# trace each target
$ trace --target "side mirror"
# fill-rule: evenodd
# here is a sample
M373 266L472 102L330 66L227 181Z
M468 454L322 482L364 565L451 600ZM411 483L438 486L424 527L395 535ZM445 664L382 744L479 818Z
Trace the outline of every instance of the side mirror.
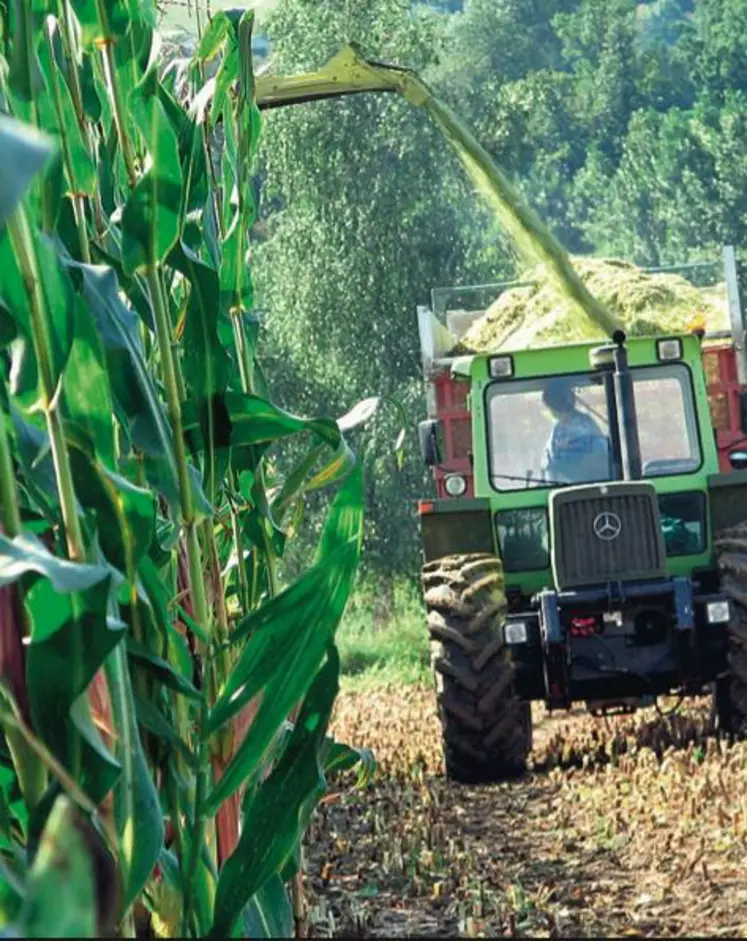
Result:
M440 421L436 419L429 419L419 423L419 436L421 453L424 464L429 467L433 467L442 463L443 459L442 434L442 425Z
M743 450L736 450L729 453L728 458L731 465L734 470L747 470L747 451Z
M741 431L747 436L747 391L740 392L740 423Z

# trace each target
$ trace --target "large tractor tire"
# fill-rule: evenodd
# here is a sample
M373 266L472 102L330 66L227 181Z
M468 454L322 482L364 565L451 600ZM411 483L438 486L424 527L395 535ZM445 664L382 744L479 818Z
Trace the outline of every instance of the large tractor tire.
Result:
M447 778L465 783L488 783L517 777L525 770L532 734L530 704L519 700L514 689L514 669L503 641L501 628L506 608L502 567L497 557L487 554L451 555L426 564L421 571L431 644L432 660L442 732Z
M721 534L716 542L721 572L721 587L730 599L732 610L732 619L729 629L728 667L726 675L717 681L715 693L715 708L717 728L728 735L741 739L747 738L747 555L743 552L747 541L747 524L736 530Z

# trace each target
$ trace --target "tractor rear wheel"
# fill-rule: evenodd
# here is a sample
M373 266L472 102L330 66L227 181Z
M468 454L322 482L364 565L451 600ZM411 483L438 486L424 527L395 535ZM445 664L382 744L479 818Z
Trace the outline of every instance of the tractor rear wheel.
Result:
M742 739L747 738L747 568L744 562L744 555L734 553L734 537L743 544L747 534L742 526L739 533L723 535L717 540L722 590L729 597L732 609L732 618L729 629L728 669L726 675L717 680L715 694L716 727L728 735Z
M440 717L447 778L466 783L487 783L516 777L525 770L527 756L531 748L532 725L530 704L517 698L514 685L514 668L503 640L502 628L506 607L501 560L489 554L465 554L448 556L426 564L421 571L431 644L432 662Z

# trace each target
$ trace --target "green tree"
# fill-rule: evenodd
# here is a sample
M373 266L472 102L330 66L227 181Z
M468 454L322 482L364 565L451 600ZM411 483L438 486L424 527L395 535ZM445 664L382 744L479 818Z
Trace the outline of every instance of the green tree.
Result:
M712 182L714 168L713 159L702 139L699 126L687 112L672 110L663 114L650 110L640 110L633 115L619 166L610 179L597 161L590 160L576 181L577 198L593 208L585 227L586 238L600 254L624 257L641 264L653 265L683 261L716 241L718 227L714 212L717 206L716 192Z
M698 0L683 32L679 51L691 74L693 83L701 94L706 92L722 102L730 91L747 91L747 53L745 49L744 38L747 28L747 8L741 0Z
M305 407L308 401L341 414L363 395L390 395L402 403L412 428L424 409L415 308L428 300L431 287L485 274L492 227L439 133L420 112L395 95L362 95L269 113L262 159L268 238L255 252L255 273L261 307L265 310L264 357L274 373L273 390L280 399ZM319 7L300 0L284 0L266 23L278 72L289 73L320 67L346 39L360 42L368 54L421 69L435 66L444 15L403 0L379 0L366 7L337 0ZM369 474L368 563L394 569L415 564L418 540L413 501L429 487L418 456L415 434L409 434L405 464L399 469L390 448L399 428L397 414L391 410L375 420L366 433L370 460L376 464L377 481ZM505 259L502 269L490 268L491 278L510 270Z
M712 253L724 241L742 242L747 211L743 162L746 58L742 46L747 10L741 0L465 0L464 4L414 4L406 0L378 0L367 6L341 1L281 0L266 23L278 73L317 68L348 40L358 41L370 56L416 67L467 122L570 251L621 255L642 263L676 262ZM355 398L373 394L395 395L404 402L412 425L424 413L414 309L436 284L501 280L515 273L511 253L463 179L441 139L421 113L391 95L364 95L270 114L262 168L264 181L263 242L255 251L258 291L265 315L264 345L281 400L343 412ZM411 434L402 471L385 454L396 431L392 413L381 413L367 430L370 460L383 462L369 498L369 558L384 568L416 564L417 529L407 506L427 485Z

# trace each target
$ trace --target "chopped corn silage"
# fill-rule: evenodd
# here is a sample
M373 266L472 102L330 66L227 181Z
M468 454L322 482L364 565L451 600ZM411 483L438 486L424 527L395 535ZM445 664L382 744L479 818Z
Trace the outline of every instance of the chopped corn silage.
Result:
M730 327L725 284L699 289L681 275L670 273L649 273L628 262L614 259L599 259L580 257L572 260L582 281L593 295L599 298L622 322L629 336L656 335L688 331L697 326L708 332L726 330ZM534 284L507 290L496 299L483 316L476 320L459 340L458 350L464 352L492 352L502 349L521 349L602 338L603 334L586 319L580 317L538 269L527 277Z

